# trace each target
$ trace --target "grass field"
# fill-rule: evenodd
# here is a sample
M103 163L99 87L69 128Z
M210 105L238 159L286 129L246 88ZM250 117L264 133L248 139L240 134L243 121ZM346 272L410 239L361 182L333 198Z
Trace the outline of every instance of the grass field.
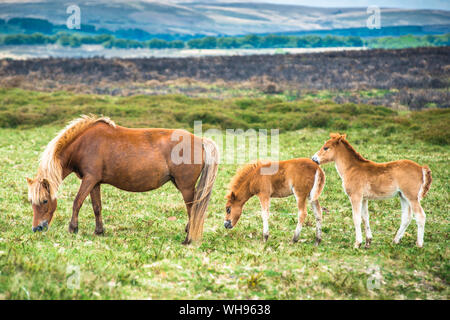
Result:
M450 299L449 230L449 149L448 134L449 112L436 110L397 113L385 108L350 104L345 109L328 101L275 101L268 98L215 101L168 96L114 98L107 96L76 95L64 93L38 93L14 89L1 91L0 128L0 298L7 299L414 299ZM290 243L296 224L296 204L294 198L274 199L271 204L270 237L267 243L263 242L259 203L255 197L247 203L240 221L233 230L223 228L226 187L239 165L221 165L208 211L203 243L183 247L186 212L181 196L171 184L149 193L127 193L106 185L102 187L104 236L94 236L95 221L89 198L80 211L78 235L69 234L67 230L73 201L79 186L79 180L73 175L69 176L60 188L58 207L50 230L42 233L31 233L32 210L27 200L26 177L32 177L36 173L40 153L66 121L83 112L102 113L110 116L118 123L132 126L153 125L191 128L193 119L202 119L211 126L276 127L277 121L272 118L280 114L280 158L309 157L320 148L330 131L346 131L349 140L362 155L374 161L381 162L405 158L429 165L433 173L433 184L422 204L427 215L424 249L415 246L417 228L413 221L399 246L391 243L400 223L400 204L398 199L368 203L374 240L370 249L353 250L354 231L350 204L333 165L323 165L327 178L320 204L326 208L323 225L323 241L319 247L314 246L314 220L311 208L298 244ZM71 269L79 267L79 288L72 286L74 278ZM220 110L221 119L210 118ZM329 115L331 120L325 122L323 114ZM240 122L223 123L227 119ZM259 111L272 110L272 114Z

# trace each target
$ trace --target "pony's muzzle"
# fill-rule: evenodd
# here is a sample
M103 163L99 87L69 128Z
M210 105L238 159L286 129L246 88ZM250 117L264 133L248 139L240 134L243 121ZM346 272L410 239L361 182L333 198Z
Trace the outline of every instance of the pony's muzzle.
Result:
M231 221L232 220L226 220L224 223L224 227L227 229L229 229L233 228Z
M32 231L34 232L38 231L40 232L44 230L48 230L48 223L46 220L42 222L37 226L36 227L32 227Z
M317 164L319 165L320 163L319 158L315 155L311 158L312 160L313 161Z

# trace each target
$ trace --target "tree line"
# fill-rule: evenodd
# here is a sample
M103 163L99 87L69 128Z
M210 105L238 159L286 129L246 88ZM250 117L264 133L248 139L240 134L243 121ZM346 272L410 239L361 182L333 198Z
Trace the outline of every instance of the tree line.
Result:
M449 34L417 36L410 35L397 37L384 37L364 39L356 36L334 36L330 35L322 36L314 35L296 36L276 35L272 34L266 35L250 35L234 37L214 37L210 36L187 40L167 40L156 38L149 40L141 41L130 39L118 38L111 34L91 35L81 35L73 33L60 32L54 35L48 35L40 33L26 34L13 34L0 36L0 45L35 45L58 44L62 46L77 47L86 44L99 44L106 48L123 48L178 49L188 48L195 49L248 49L271 48L309 48L332 47L360 47L365 46L371 48L396 48L438 46L450 46Z

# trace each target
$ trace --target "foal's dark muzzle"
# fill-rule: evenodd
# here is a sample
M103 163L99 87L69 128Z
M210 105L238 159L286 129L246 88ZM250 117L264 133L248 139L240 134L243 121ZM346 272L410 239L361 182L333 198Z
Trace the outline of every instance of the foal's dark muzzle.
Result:
M226 220L224 223L224 227L228 229L231 229L233 227L231 221L232 220Z
M46 221L41 222L38 226L34 227L32 227L32 230L33 232L47 230L48 228L48 222Z
M315 156L314 156L310 159L313 161L317 164L320 165L320 163L319 159Z

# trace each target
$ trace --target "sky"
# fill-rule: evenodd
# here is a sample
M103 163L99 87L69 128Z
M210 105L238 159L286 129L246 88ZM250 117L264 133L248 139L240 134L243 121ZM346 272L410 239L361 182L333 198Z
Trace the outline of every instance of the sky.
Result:
M373 5L384 7L388 7L418 9L429 9L450 10L450 0L371 0L142 0L140 1L176 2L190 2L194 1L203 2L261 2L284 4L293 4L309 6L330 7L367 7ZM37 2L44 1L46 0L0 0L0 3ZM121 0L113 0L117 2ZM76 3L76 0L71 1ZM122 0L126 2L128 0Z
M310 6L331 7L367 7L373 5L384 7L408 8L415 9L429 9L450 10L450 0L410 0L406 1L398 0L327 0L278 0L252 0L258 2L260 1L274 3L294 4Z

